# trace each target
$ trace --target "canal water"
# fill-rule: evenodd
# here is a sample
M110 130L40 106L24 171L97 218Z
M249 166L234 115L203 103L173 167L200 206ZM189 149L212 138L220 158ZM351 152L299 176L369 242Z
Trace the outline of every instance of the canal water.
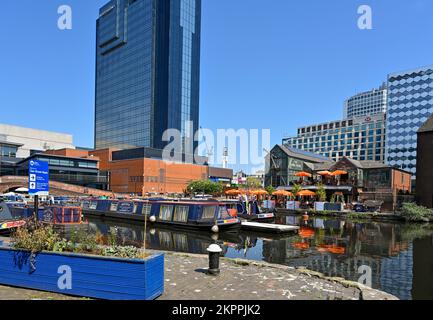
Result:
M216 242L222 246L224 255L230 258L241 258L298 267L302 266L329 276L336 276L355 281L371 272L372 287L392 294L402 299L433 299L433 225L395 223L391 222L370 222L329 218L311 218L305 221L301 216L289 216L277 218L277 223L301 226L299 234L286 236L261 235L253 232L214 235L206 233L149 227L146 233L146 247L151 249L202 254L206 254L206 248L212 243ZM139 246L143 244L144 225L128 224L105 220L91 219L90 225L93 232L115 235L120 243Z

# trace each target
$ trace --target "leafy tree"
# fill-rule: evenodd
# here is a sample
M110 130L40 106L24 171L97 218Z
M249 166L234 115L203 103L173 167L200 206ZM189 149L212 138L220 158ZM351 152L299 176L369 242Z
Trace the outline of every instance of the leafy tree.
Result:
M294 184L292 191L292 192L295 197L296 200L297 197L299 192L302 191L302 186L299 184Z
M223 190L223 186L219 183L214 182L207 180L197 180L199 181L194 181L189 184L187 188L187 193L190 194L202 194L219 195L221 194Z
M265 189L268 193L268 194L272 195L276 190L273 186L270 185L265 188Z
M262 183L260 179L256 177L247 177L246 184L244 187L248 189L255 189L260 188L262 187Z
M326 196L326 192L325 188L323 184L319 184L321 185L318 185L318 191L317 189L316 194L317 196L319 201L321 202L325 202L327 197Z

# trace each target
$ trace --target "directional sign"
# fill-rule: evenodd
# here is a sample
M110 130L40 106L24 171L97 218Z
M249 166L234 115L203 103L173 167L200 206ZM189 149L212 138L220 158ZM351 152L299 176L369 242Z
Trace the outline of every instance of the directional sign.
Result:
M49 166L47 162L35 160L30 160L29 163L29 194L32 195L44 196L49 195Z

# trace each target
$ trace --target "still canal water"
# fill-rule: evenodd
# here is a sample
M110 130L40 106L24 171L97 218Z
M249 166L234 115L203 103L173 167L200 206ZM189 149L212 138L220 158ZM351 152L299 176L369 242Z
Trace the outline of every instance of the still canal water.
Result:
M318 271L330 276L339 276L356 282L361 275L358 271L360 266L369 266L372 271L372 284L374 288L388 292L402 299L433 299L433 229L431 225L354 221L348 220L311 218L307 221L298 216L279 217L277 223L301 226L299 234L281 237L242 232L235 234L212 235L207 233L174 230L149 227L146 237L146 247L152 249L202 254L206 254L206 248L216 241L221 245L225 256L231 258L241 258L299 267L303 266L311 270ZM105 234L115 233L120 241L125 244L142 245L144 229L143 225L126 224L107 220L93 220L89 221L93 231Z

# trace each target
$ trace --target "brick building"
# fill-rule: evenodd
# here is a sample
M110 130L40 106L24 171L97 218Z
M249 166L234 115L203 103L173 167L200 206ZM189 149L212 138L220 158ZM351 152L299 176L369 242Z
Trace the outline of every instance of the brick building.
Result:
M87 151L83 150L72 150L66 149L50 151L51 155L70 156L88 158L98 160L98 166L100 174L108 177L108 182L107 189L117 193L132 194L142 194L151 193L155 194L172 193L182 193L190 182L195 180L210 179L230 183L233 172L231 169L214 168L207 165L200 165L186 162L172 163L167 162L162 159L162 151L157 149L145 148L140 148L121 150L109 148L105 149ZM203 163L205 159L200 159Z

